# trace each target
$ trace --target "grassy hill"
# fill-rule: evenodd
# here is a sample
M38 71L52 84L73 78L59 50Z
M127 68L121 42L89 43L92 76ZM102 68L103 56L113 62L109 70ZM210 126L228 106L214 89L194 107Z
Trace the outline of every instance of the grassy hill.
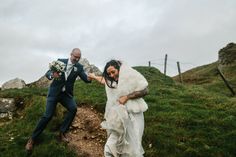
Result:
M210 64L197 67L187 71L182 74L183 82L185 84L192 84L199 85L203 87L211 92L215 91L217 93L221 92L221 93L229 96L232 94L231 93L224 83L217 69L219 65L218 61ZM236 64L233 64L229 66L225 66L220 68L225 77L230 84L231 86L234 90L236 93ZM174 76L173 79L178 82L180 82L179 80L179 76Z
M236 44L234 43L230 43L227 45L218 52L218 61L217 61L213 63L197 67L187 71L182 74L183 82L186 84L191 84L200 85L211 92L214 91L217 93L221 92L220 93L231 96L231 92L227 88L219 74L218 70L217 69L219 68L223 74L230 85L234 90L236 93ZM178 76L176 76L172 78L179 83L179 76Z
M152 67L136 67L147 79L149 83L149 94L144 98L149 106L149 110L145 114L145 130L143 139L143 143L146 157L203 157L221 157L236 156L236 98L227 95L212 88L207 89L206 86L189 84L183 85L176 83L169 77L164 76L160 71ZM44 111L47 90L38 88L30 88L19 90L8 90L0 92L0 97L13 97L20 101L24 102L14 119L6 124L0 127L0 156L8 157L25 155L24 146L35 125ZM40 138L40 144L35 149L32 156L45 156L65 157L75 156L75 153L64 145L57 142L55 137L57 134L57 129L62 119L64 110L59 106L56 115L50 123ZM75 98L79 105L85 105L90 104L100 112L104 112L106 97L104 87L96 83L86 84L78 80L75 85ZM214 78L214 70L209 69L212 73L208 72L209 76ZM213 80L207 83L214 83Z
M222 80L217 70L217 69L219 65L218 61L213 63L197 67L182 73L183 81L184 83L191 84L195 84L199 85L215 83L222 82ZM224 75L227 79L228 81L232 82L232 83L236 81L236 64L231 64L233 65L222 67L220 68ZM174 76L173 79L178 82L180 82L179 80L179 76Z
M184 83L193 84L198 84L200 85L208 83L212 83L216 81L218 77L217 66L218 66L218 62L214 62L214 63L209 64L197 67L187 71L183 73L182 72L183 81ZM172 78L174 79L174 80L179 82L179 76L176 76Z

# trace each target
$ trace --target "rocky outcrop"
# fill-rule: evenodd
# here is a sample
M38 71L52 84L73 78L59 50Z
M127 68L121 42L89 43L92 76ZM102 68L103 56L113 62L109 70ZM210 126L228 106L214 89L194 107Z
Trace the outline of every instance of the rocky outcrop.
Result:
M219 57L218 61L220 66L229 66L236 63L236 44L234 43L229 43L226 47L222 48L219 52Z
M39 80L36 81L26 85L29 87L34 87L45 88L49 87L50 83L51 85L52 80L48 80L46 76L42 76Z
M79 62L81 64L82 64L86 73L91 73L91 72L96 74L97 75L101 75L102 73L99 69L99 68L94 65L89 63L89 62L86 58L82 58Z
M15 104L15 100L12 98L0 98L0 119L4 118L11 119L12 119L13 112L17 109L16 105Z
M26 85L26 84L24 80L17 78L10 80L6 82L2 85L2 90L9 89L18 88L16 89L21 89L27 86Z

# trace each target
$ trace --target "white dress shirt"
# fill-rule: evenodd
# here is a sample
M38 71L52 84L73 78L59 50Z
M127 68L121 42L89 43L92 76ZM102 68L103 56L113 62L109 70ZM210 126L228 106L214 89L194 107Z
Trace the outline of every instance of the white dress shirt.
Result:
M71 61L69 57L68 62L66 67L65 76L66 81L67 79L70 74L72 70L74 65Z
M74 65L71 61L69 57L67 64L65 74L65 80L67 80L67 79L70 74L72 70ZM65 91L65 86L63 86L62 91Z

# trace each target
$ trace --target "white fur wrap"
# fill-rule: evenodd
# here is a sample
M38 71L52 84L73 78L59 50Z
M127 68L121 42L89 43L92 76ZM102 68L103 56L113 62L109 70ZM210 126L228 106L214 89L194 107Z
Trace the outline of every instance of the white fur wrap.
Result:
M107 103L106 105L105 118L108 111L109 112L110 107L112 107L114 105L118 105L118 99L122 96L124 96L134 92L143 90L148 87L148 83L147 81L139 72L123 63L120 68L118 84L116 88L109 88L106 84ZM135 99L131 99L127 101L125 105L129 113L135 113L144 112L148 109L148 105L146 103L143 99L144 98L139 98Z

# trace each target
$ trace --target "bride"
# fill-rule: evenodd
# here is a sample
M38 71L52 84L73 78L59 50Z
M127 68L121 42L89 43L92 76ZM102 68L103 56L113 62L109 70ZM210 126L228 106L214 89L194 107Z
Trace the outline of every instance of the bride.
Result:
M146 95L148 91L147 87L148 83L144 77L138 72L134 69L128 66L124 63L120 61L116 60L110 60L106 65L104 69L103 76L97 76L91 72L89 75L90 78L96 80L105 86L107 97L107 101L105 111L105 121L102 122L101 126L107 130L108 137L105 145L104 152L104 157L143 157L144 151L142 145L142 137L144 129L144 118L143 113L149 108L145 102L142 97Z

